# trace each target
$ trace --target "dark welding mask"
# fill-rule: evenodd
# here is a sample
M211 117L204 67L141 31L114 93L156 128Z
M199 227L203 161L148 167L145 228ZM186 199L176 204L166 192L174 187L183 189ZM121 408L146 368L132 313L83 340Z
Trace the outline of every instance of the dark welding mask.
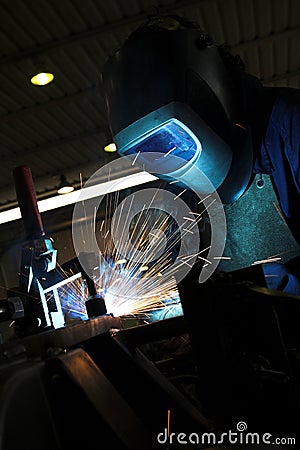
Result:
M241 96L240 88L225 65L217 47L212 43L203 42L203 32L198 29L150 29L145 32L133 33L121 48L106 62L102 74L102 79L110 129L119 154L130 157L136 156L136 165L157 176L168 181L173 180L199 194L206 194L213 187L218 193L223 203L232 203L240 197L247 187L252 170L253 156L251 133L243 119ZM198 176L200 169L211 183L209 188L202 183L203 178ZM152 155L157 152L158 158L147 158L147 154Z

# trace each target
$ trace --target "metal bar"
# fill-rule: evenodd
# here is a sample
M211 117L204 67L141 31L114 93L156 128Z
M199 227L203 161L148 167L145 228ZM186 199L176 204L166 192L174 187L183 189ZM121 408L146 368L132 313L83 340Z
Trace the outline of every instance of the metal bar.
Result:
M176 336L188 333L189 329L188 322L184 316L177 316L154 322L145 325L141 325L118 331L119 338L123 339L129 347L134 347L159 340L166 339Z
M115 434L128 449L137 450L154 448L151 444L153 438L135 413L113 385L85 351L81 349L76 349L58 357L63 367L71 378L77 383L84 392L95 409L111 428Z
M43 289L43 291L45 294L55 289L57 289L63 286L68 283L73 281L76 279L81 277L82 276L81 272L78 273L57 283L45 289Z
M8 357L12 357L21 352L26 353L30 358L31 356L46 357L51 352L56 349L60 350L67 349L77 344L82 343L90 338L106 332L111 328L120 329L121 327L121 320L120 318L107 315L68 325L62 328L44 331L34 335L27 336L23 338L6 342L0 346L0 353L6 362Z
M59 328L64 326L65 324L65 318L63 313L59 296L57 289L56 288L51 292L53 292L53 296L54 298L57 311L51 312L50 313L52 321L54 328Z
M43 289L39 281L40 280L36 280L39 291L41 301L44 313L45 321L46 319L46 324L47 326L51 326L51 322L48 309L47 302Z

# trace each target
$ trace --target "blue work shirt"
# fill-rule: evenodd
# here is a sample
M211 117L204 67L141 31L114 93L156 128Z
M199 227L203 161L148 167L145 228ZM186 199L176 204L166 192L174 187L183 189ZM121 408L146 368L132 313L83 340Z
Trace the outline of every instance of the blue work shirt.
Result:
M254 166L254 173L261 173L270 174L271 180L286 222L298 244L300 244L300 89L283 88L275 100L273 106L265 134L262 139L262 143L260 151L256 158ZM296 258L285 265L275 264L265 265L264 269L266 274L272 273L276 273L277 277L269 277L273 284L267 286L272 289L280 289L287 293L300 296L300 258Z

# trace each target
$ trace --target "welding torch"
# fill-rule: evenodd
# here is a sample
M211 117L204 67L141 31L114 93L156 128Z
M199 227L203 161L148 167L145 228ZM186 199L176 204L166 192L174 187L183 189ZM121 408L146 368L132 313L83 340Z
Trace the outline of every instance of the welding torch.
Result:
M78 257L78 261L80 266L80 270L85 281L89 295L85 303L87 314L89 318L95 317L107 314L107 311L104 299L97 291L95 283L92 275L93 269L97 263L95 254L91 252L81 252Z

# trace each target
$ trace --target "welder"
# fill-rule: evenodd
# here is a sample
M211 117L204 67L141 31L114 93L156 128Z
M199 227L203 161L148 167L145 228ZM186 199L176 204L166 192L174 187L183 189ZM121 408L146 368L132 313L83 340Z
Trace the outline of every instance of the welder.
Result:
M163 168L151 164L150 171L165 180L173 180L198 192L205 189L193 174L195 168L202 171L217 191L225 210L227 226L227 234L224 256L218 267L219 271L229 272L261 262L268 287L296 295L300 294L300 207L300 89L284 87L266 87L255 77L246 72L244 63L239 56L227 51L226 46L216 44L211 36L200 28L198 24L174 15L162 16L152 16L128 37L123 46L110 57L103 69L102 78L110 128L120 156L139 155L139 160L144 164L147 153L158 152L164 154ZM183 161L179 168L172 156L180 157Z

